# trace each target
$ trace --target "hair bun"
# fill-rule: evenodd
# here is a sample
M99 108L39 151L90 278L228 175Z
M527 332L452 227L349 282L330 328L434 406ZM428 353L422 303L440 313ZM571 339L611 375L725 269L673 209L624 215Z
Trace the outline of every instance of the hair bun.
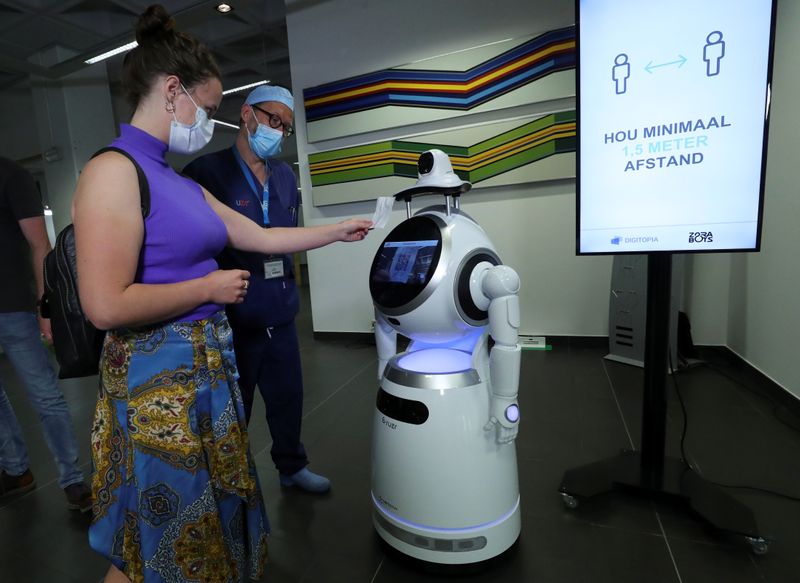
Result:
M211 78L220 79L219 69L208 47L190 35L178 30L175 22L162 5L150 5L137 20L135 34L139 46L126 53L123 62L122 78L126 96L135 109L139 107L141 100L158 91L155 86L162 76L177 76L185 88L189 89Z
M174 34L175 24L174 20L162 5L156 4L149 6L139 18L136 27L136 39L139 45L143 45L155 43L161 41Z

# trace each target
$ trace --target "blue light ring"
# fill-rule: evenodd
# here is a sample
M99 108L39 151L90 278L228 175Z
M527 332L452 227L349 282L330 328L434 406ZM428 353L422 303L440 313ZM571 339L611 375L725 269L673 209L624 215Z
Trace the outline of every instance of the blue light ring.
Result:
M482 531L499 525L506 521L518 511L520 504L520 495L518 495L512 508L507 512L497 519L480 524L467 527L457 528L436 527L413 522L402 518L392 512L387 510L380 504L375 496L374 492L370 492L375 508L381 512L384 516L401 525L427 532L446 533L469 533Z

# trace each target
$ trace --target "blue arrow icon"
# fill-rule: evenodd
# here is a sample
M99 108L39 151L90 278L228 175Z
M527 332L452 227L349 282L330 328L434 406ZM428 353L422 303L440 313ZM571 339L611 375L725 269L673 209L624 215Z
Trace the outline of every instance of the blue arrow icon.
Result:
M654 65L652 60L645 66L645 70L652 75L652 70L657 68L664 67L672 65L677 65L679 68L683 66L687 60L687 58L679 54L679 59L677 60L665 63Z

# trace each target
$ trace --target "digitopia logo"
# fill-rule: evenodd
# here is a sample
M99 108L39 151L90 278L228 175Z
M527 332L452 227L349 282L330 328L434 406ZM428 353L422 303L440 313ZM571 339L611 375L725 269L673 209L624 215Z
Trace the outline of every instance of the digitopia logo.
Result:
M625 237L624 240L625 243L658 243L659 241L658 237L652 236L642 236L638 237Z
M658 243L659 241L658 237L654 236L646 236L624 237L616 236L609 240L612 245L631 244L643 244Z

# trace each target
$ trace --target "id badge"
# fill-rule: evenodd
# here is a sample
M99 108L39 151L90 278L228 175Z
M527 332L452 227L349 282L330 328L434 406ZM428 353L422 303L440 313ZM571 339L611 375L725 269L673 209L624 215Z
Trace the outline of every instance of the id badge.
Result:
M270 279L279 278L284 276L284 267L282 258L277 260L264 260L264 279Z

